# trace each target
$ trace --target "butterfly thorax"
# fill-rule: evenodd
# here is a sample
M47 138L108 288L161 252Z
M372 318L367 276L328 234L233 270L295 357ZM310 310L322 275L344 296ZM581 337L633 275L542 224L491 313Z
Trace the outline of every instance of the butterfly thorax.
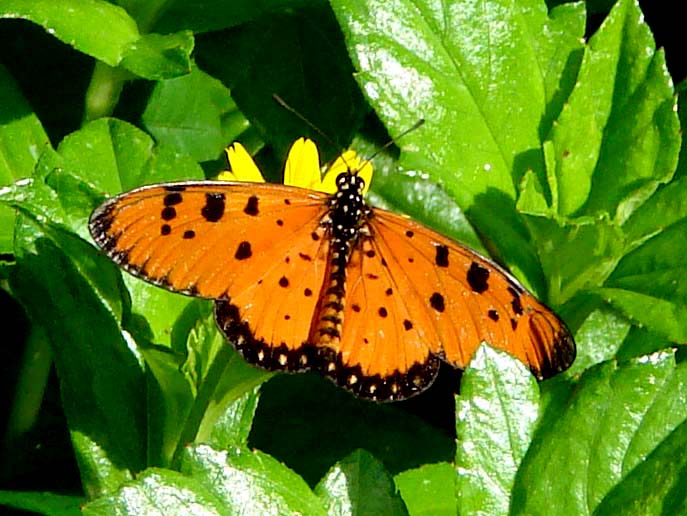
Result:
M346 268L350 255L366 228L366 222L372 212L363 199L364 180L356 174L346 172L337 176L337 192L328 200L330 208L323 222L331 237L327 275L315 320L311 332L311 342L337 348L341 337L346 288Z

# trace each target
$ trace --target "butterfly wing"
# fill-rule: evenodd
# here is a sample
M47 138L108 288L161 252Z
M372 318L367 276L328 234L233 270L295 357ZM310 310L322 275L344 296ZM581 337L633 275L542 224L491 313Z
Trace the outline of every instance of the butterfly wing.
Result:
M412 278L394 273L395 257L388 249L382 249L374 236L364 237L351 256L347 270L347 302L344 309L343 328L340 345L340 360L346 373L338 382L362 397L369 397L381 401L387 401L407 398L422 391L434 381L439 368L439 357L426 343L430 341L437 342L437 335L425 309L406 302L407 298L415 295L416 284L425 279L421 277ZM427 336L426 331L434 332Z
M575 345L569 330L553 312L538 301L501 267L471 250L405 217L374 208L369 224L369 235L363 237L349 260L347 280L348 289L340 347L340 357L348 375L341 384L359 395L380 400L403 399L423 390L434 380L438 367L438 357L461 369L467 365L481 342L486 342L515 356L528 365L539 379L547 378L569 367L575 356Z
M326 265L327 243L320 220L327 211L327 195L298 188L271 184L230 183L221 181L173 183L143 187L110 199L93 213L89 227L95 240L111 258L135 276L173 291L222 301L233 317L235 326L250 330L253 340L240 349L250 361L269 368L272 347L286 346L296 349L307 339ZM263 350L254 347L257 342L263 342Z
M381 210L375 210L371 225L374 232L374 244L381 255L394 257L395 265L391 267L393 280L405 289L413 286L412 295L405 296L409 311L425 315L410 321L420 323L430 349L452 364L464 368L482 341L486 342L517 357L528 366L539 379L547 378L568 368L575 358L575 343L567 327L550 309L541 303L507 272L492 261L422 225L396 214ZM411 283L410 276L423 279Z

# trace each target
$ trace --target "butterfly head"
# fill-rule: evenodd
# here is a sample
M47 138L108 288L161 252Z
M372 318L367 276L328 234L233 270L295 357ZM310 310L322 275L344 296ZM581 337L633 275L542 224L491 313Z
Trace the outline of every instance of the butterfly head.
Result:
M343 172L338 175L336 180L337 190L337 194L340 192L353 192L362 197L366 183L361 176L357 174L357 170L351 170L350 168L345 172Z
M338 175L336 181L337 190L330 200L330 215L335 236L346 239L354 237L367 214L369 209L365 204L363 197L365 185L365 180L358 175L347 171Z

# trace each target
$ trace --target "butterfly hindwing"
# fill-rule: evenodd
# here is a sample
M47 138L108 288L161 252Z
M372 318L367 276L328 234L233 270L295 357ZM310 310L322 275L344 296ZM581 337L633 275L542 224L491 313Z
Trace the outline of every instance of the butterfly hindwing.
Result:
M413 305L404 301L412 294L413 284L406 281L406 277L393 272L396 263L393 255L383 255L374 238L364 237L351 255L347 271L348 294L343 319L344 323L341 344L342 362L349 367L357 366L359 373L354 377L356 385L346 385L360 395L382 399L402 399L422 391L433 382L439 367L439 357L424 343L427 338L422 332L433 327L426 323L426 313L415 311Z

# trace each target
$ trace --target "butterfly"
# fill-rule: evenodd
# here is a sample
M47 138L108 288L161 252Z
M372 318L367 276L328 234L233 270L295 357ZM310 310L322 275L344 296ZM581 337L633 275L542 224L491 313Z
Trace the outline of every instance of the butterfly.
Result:
M227 340L251 363L269 370L294 371L315 370L361 397L381 401L403 400L424 390L435 380L441 360L463 369L483 341L520 359L541 380L568 368L576 356L575 342L566 325L499 265L468 248L407 217L367 205L364 199L373 167L350 150L343 154L321 180L318 152L312 140L299 139L288 155L285 173L287 183L299 175L307 188L259 182L263 178L247 151L238 143L228 149L230 167L251 182L203 181L173 182L141 187L106 200L91 216L89 227L95 242L111 259L133 275L175 292L215 300L215 320Z

